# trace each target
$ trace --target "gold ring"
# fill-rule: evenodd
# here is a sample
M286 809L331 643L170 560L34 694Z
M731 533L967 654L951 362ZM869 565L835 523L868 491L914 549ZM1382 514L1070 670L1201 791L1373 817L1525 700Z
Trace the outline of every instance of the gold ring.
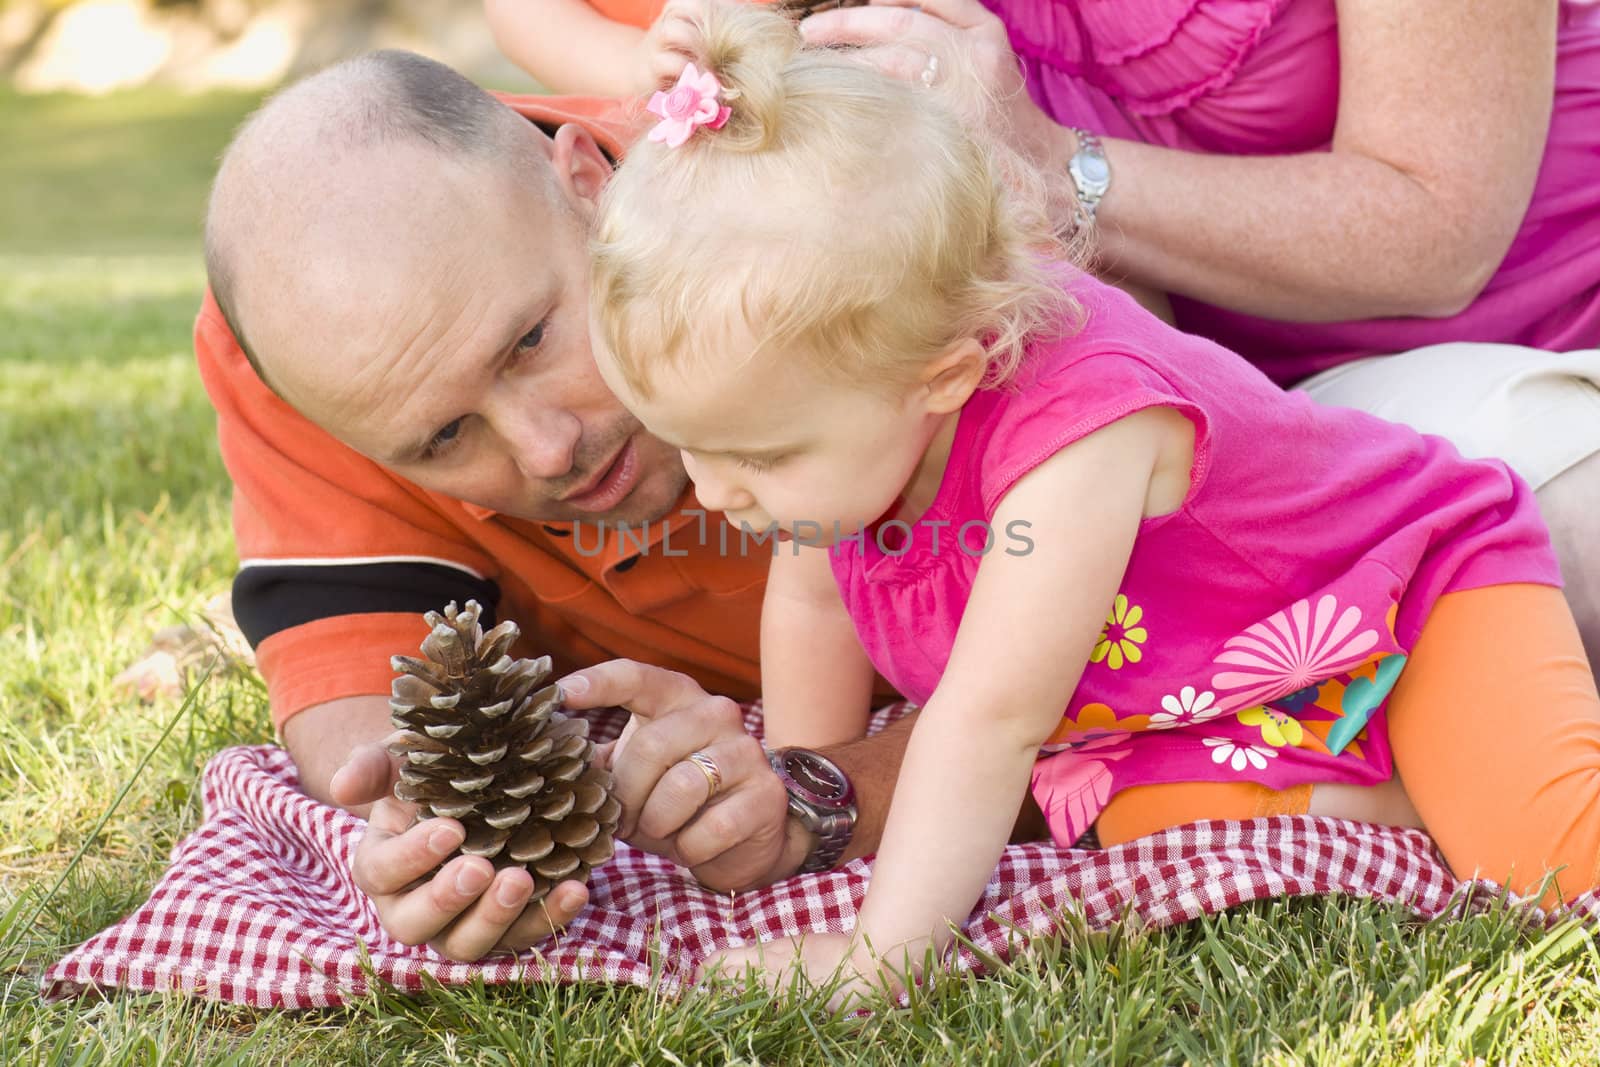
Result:
M694 751L685 760L697 767L704 775L707 781L708 788L707 801L713 798L720 790L722 783L722 774L716 762L710 755L703 751Z

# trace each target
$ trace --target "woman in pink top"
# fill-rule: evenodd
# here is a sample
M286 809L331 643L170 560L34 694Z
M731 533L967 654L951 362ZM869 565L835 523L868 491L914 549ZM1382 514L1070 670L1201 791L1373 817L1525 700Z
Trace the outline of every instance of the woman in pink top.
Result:
M605 382L657 438L679 446L701 502L756 530L781 529L761 621L763 691L770 745L823 745L863 734L875 668L922 707L905 753L870 887L852 934L775 943L732 954L781 984L792 966L823 979L841 965L865 984L897 984L976 904L1029 788L1064 847L1093 827L1110 840L1150 822L1305 811L1426 826L1453 867L1561 900L1600 884L1600 704L1531 492L1498 460L1465 461L1447 441L1281 390L1232 352L1172 328L1058 258L1042 213L1002 185L992 149L976 142L939 100L826 49L800 49L790 22L742 5L708 13L698 63L649 106L662 120L622 164L603 195L594 225L591 344Z
M1325 403L1355 406L1449 437L1468 453L1503 457L1537 489L1594 662L1600 659L1600 307L1600 4L1575 0L1418 0L1398 4L1385 0L921 0L874 0L874 7L818 14L803 26L809 42L884 44L881 63L914 82L944 80L969 67L1006 106L1013 135L1052 174L1075 174L1093 208L1105 276L1168 292L1177 324L1240 352L1282 386L1301 386ZM1082 132L1098 135L1110 181L1082 143Z

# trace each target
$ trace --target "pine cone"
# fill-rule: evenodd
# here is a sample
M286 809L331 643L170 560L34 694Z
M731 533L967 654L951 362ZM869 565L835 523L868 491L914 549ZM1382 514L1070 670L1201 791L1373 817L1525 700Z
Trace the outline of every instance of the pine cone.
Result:
M594 753L586 720L559 712L560 689L544 684L551 672L551 658L514 659L507 653L521 632L510 620L485 633L479 623L480 605L470 599L460 611L455 604L424 616L433 629L421 645L422 659L393 656L392 723L405 734L389 744L390 753L404 758L394 795L422 806L417 818L448 817L461 821L467 830L460 852L490 858L496 867L525 866L534 874L534 901L543 897L558 881L586 878L589 870L611 858L620 804L611 794L611 773L591 765Z

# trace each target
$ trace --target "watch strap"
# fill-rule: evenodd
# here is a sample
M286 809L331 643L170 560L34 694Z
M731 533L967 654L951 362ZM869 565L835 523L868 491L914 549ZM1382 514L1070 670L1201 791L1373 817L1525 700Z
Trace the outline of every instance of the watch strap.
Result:
M1109 187L1111 178L1109 166L1100 139L1092 132L1075 127L1069 127L1077 139L1077 150L1068 163L1068 172L1074 186L1079 203L1090 220L1094 219L1098 205Z
M818 873L833 869L839 862L853 835L857 814L852 788L842 769L822 755L808 749L787 748L767 751L769 763L785 787L788 797L788 810L814 838L814 844L796 872L801 874ZM844 795L839 803L825 806L809 800L792 777L784 763L785 754L798 752L839 779Z

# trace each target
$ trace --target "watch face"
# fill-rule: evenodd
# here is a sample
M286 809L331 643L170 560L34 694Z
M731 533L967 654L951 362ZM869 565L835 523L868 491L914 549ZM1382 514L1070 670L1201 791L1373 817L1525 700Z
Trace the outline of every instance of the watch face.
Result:
M1086 156L1079 161L1079 168L1086 182L1092 185L1096 185L1109 181L1110 173L1108 162L1102 157L1094 156Z
M850 802L851 788L846 778L827 760L815 753L802 749L790 749L782 752L783 770L796 790L800 792L805 800L816 806L830 808L841 808Z

